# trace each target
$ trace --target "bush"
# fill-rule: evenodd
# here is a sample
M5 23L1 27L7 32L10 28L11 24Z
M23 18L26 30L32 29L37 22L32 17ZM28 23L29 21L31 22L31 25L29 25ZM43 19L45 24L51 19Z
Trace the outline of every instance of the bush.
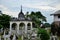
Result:
M50 37L46 30L40 28L40 29L38 28L38 37L40 35L41 40L49 40L50 39ZM40 34L41 34L41 35Z

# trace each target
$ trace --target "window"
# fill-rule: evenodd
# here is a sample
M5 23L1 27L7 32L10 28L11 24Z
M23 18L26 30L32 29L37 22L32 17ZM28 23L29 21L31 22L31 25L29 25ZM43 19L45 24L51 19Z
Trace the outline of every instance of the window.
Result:
M14 23L12 25L12 29L15 30L17 25L18 24Z
M60 15L57 17L60 18Z

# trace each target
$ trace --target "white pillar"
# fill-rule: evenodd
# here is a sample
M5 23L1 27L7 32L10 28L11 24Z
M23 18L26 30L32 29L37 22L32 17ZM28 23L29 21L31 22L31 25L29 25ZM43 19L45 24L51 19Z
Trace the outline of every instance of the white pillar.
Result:
M19 23L17 23L17 33L19 33Z
M13 40L16 40L16 37L14 33Z
M5 30L4 32L4 37L5 35Z
M4 40L6 40L6 37L4 37Z
M12 30L12 23L10 23L10 34Z
M53 36L53 40L55 40L55 36Z
M53 39L55 40L55 36L53 36Z
M4 33L4 40L6 40L5 34L5 30Z
M27 33L27 22L25 25L25 33Z
M33 30L32 25L32 21L31 24L31 30Z

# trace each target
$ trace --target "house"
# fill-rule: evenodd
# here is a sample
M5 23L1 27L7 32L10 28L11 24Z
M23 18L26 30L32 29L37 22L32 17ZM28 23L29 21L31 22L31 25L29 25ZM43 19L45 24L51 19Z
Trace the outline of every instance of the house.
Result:
M50 14L54 16L54 23L58 25L59 27L60 25L60 10L56 11L54 14Z

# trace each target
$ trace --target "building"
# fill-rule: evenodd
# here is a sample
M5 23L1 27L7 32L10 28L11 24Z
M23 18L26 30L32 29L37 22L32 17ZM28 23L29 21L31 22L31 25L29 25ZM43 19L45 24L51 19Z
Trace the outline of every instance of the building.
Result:
M59 27L60 25L60 10L56 11L54 14L50 14L54 16L54 23L58 25Z
M26 18L22 10L22 5L21 7L21 12L19 12L18 17L19 18L14 18L16 17L11 18L10 25L10 29L7 35L6 34L7 30L6 33L4 30L4 37L3 35L4 40L8 39L9 40L13 39L16 40L16 36L19 38L20 35L22 38L22 40L27 40L27 37L29 39L33 38L32 39L36 40L35 39L37 35L36 31L34 30L33 29L32 25L32 21L30 17L28 17ZM13 37L12 38L12 36L13 36ZM30 38L30 37L31 37L32 38Z
M22 11L22 5L21 7L21 11L18 15L18 18L12 18L10 22L10 30L11 34L13 32L15 32L20 35L21 32L19 31L23 30L24 33L27 33L27 31L31 31L32 29L32 22L31 18L26 18L23 12Z

